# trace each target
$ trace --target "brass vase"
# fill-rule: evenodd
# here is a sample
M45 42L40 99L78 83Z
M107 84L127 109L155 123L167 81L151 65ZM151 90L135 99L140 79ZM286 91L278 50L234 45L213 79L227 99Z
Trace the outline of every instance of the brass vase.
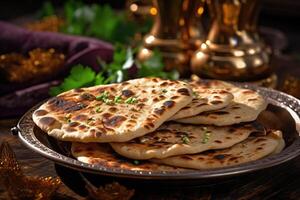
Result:
M138 54L138 60L147 60L153 53L154 49L158 49L162 54L164 61L166 71L169 71L173 69L177 69L182 77L186 76L190 74L190 59L193 52L198 48L201 43L201 39L203 35L200 20L196 19L202 16L201 15L203 10L203 4L202 0L153 0L153 4L157 11L155 17L153 26L149 34L146 35L143 40L143 46Z
M272 70L270 66L271 51L269 48L260 37L257 30L257 18L259 11L259 0L207 0L209 11L211 18L211 26L206 39L200 46L200 47L194 54L191 60L191 68L194 73L203 77L213 78L217 79L239 81L255 81L267 78L271 75Z

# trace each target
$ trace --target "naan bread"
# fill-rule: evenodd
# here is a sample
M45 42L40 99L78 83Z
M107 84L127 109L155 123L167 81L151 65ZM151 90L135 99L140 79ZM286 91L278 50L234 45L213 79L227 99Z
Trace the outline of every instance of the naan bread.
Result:
M277 154L279 153L283 150L285 146L285 142L283 138L282 133L280 130L271 130L268 132L274 135L274 136L276 135L280 138L279 143L275 149L272 153L273 156L273 154Z
M111 143L111 145L116 152L125 157L141 160L153 158L164 158L176 155L188 154L192 154L201 152L212 149L220 149L229 147L244 140L253 132L264 132L264 128L258 123L241 124L239 125L222 127L193 125L189 125L174 123L167 123L157 130L151 133L127 142L121 143Z
M151 132L158 128L161 124L172 116L179 110L191 102L193 98L191 89L186 83L179 81L173 81L156 78L142 78L127 81L119 84L104 85L72 90L51 99L42 105L33 114L33 120L36 125L51 136L63 141L94 142L124 142Z
M73 156L78 160L84 163L98 165L102 167L113 169L114 168L130 170L149 171L157 171L184 170L179 168L160 164L153 163L148 161L136 161L127 159L115 153L110 146L111 145L100 143L79 143L76 142L72 143L71 152Z
M152 161L154 162L166 164L173 166L196 169L210 169L215 168L226 167L240 164L260 159L268 155L275 153L279 153L283 149L284 145L284 141L282 135L280 131L273 131L266 136L250 137L244 141L226 149L209 151L197 154L191 155L184 155L171 157L163 159L153 159Z
M186 106L177 112L170 120L174 120L188 117L197 115L198 114L207 111L217 110L223 108L229 104L232 100L233 99L233 95L229 92L225 90L219 89L205 89L203 88L203 84L194 81L190 83L190 87L191 86L193 90L194 98L191 103Z
M220 81L215 81L201 82L202 81L198 82L199 85L203 84L202 89L212 88L217 89L223 89L233 94L234 98L232 102L227 106L219 110L212 111L201 113L195 116L185 118L176 120L175 121L183 123L196 124L205 124L221 126L236 124L241 122L245 122L254 121L262 111L266 109L267 103L261 95L254 91L249 89L245 89L237 87L231 84Z

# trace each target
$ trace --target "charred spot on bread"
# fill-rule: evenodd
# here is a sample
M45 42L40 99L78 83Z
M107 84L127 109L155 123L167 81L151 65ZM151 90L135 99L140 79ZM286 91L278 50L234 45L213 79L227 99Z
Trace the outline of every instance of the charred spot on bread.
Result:
M155 114L162 115L165 111L165 109L163 108L156 108L154 111Z
M134 92L128 89L124 90L121 91L123 92L121 92L124 97L130 97L134 95Z
M42 117L39 122L44 126L55 128L59 128L63 125L61 123L54 118L52 117Z
M181 88L176 91L182 95L186 96L190 96L190 93L188 89L186 88Z
M165 107L170 108L174 106L175 104L175 102L173 101L165 101L163 104Z
M105 126L114 127L119 127L126 119L126 117L119 115L115 116L114 116L110 118L104 120L104 122Z
M45 110L41 110L43 109L39 110L36 110L35 113L36 116L42 116L47 114L48 112Z

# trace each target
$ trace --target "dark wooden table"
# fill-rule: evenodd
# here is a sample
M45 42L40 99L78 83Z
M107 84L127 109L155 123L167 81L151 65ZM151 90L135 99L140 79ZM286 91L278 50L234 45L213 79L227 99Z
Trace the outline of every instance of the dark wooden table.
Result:
M55 177L57 176L55 172L53 163L50 161L42 157L38 154L28 149L19 141L18 137L14 136L10 133L10 128L16 125L18 119L10 119L6 120L0 120L0 144L5 141L9 143L15 153L17 157L18 161L26 175L33 176L50 176ZM60 199L83 199L70 190L63 184L59 189L56 197ZM0 184L0 200L7 199L7 195L5 189Z
M232 181L218 185L198 188L182 189L177 189L176 191L168 190L161 191L148 188L142 191L137 190L134 199L162 199L166 200L185 199L211 199L215 200L224 199L247 199L251 200L258 199L281 199L285 200L290 199L300 199L300 157L299 157L288 163L290 164L274 169L270 169L260 173L240 178L233 179ZM25 173L29 175L48 176L57 176L55 172L53 163L28 149L20 143L17 137L10 134L10 128L16 124L17 120L14 119L10 120L0 120L0 142L7 141L12 146ZM68 189L64 184L59 189L55 199L84 199ZM0 199L7 199L5 189L0 187Z

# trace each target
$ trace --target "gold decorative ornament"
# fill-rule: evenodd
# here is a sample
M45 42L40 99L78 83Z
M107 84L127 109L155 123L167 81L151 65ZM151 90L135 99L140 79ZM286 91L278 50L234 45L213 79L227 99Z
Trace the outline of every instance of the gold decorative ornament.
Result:
M151 15L155 16L157 14L157 10L156 9L152 4L151 0L142 0L144 1L136 0L128 0L126 3L126 7L127 7L130 13L138 18L143 18L144 16Z
M0 55L0 76L5 80L9 82L19 83L23 83L27 81L35 80L39 79L43 79L48 76L53 76L53 74L58 73L62 68L65 62L65 55L58 52L53 48L45 50L45 49L36 48L28 52L28 57L18 53L14 53L4 54Z
M43 200L50 199L52 195L56 192L61 183L60 178L44 177L29 177L24 175L18 163L15 155L13 151L7 142L3 142L0 147L0 183L6 188L9 199L22 199Z
M165 69L168 71L175 69L177 69L182 76L186 76L190 74L190 69L189 65L190 61L190 57L193 51L199 47L197 45L201 44L201 39L203 35L199 19L203 12L203 4L202 0L174 0L171 2L167 0L153 0L153 4L156 11L154 22L150 33L145 36L143 42L143 47L138 54L138 60L147 60L153 53L153 49L158 49L162 53L165 65Z
M299 99L300 99L300 78L292 75L286 75L282 84L279 88L279 90L280 90L294 96Z
M135 192L134 188L130 190L116 182L114 182L110 184L106 184L103 186L99 186L101 187L97 188L91 184L87 183L86 188L88 190L89 196L88 194L88 199L97 200L130 200L133 196Z
M27 24L25 24L25 28L26 28L33 31L42 31L55 32L59 32L62 27L65 23L64 20L54 15L53 16L49 16L45 17L39 21L32 22Z
M209 10L212 21L211 26L206 39L200 46L200 47L193 55L191 63L193 73L208 78L236 81L257 81L264 79L275 81L277 80L271 74L273 69L270 67L271 51L269 47L263 42L258 33L257 28L257 18L259 11L259 0L207 0Z

